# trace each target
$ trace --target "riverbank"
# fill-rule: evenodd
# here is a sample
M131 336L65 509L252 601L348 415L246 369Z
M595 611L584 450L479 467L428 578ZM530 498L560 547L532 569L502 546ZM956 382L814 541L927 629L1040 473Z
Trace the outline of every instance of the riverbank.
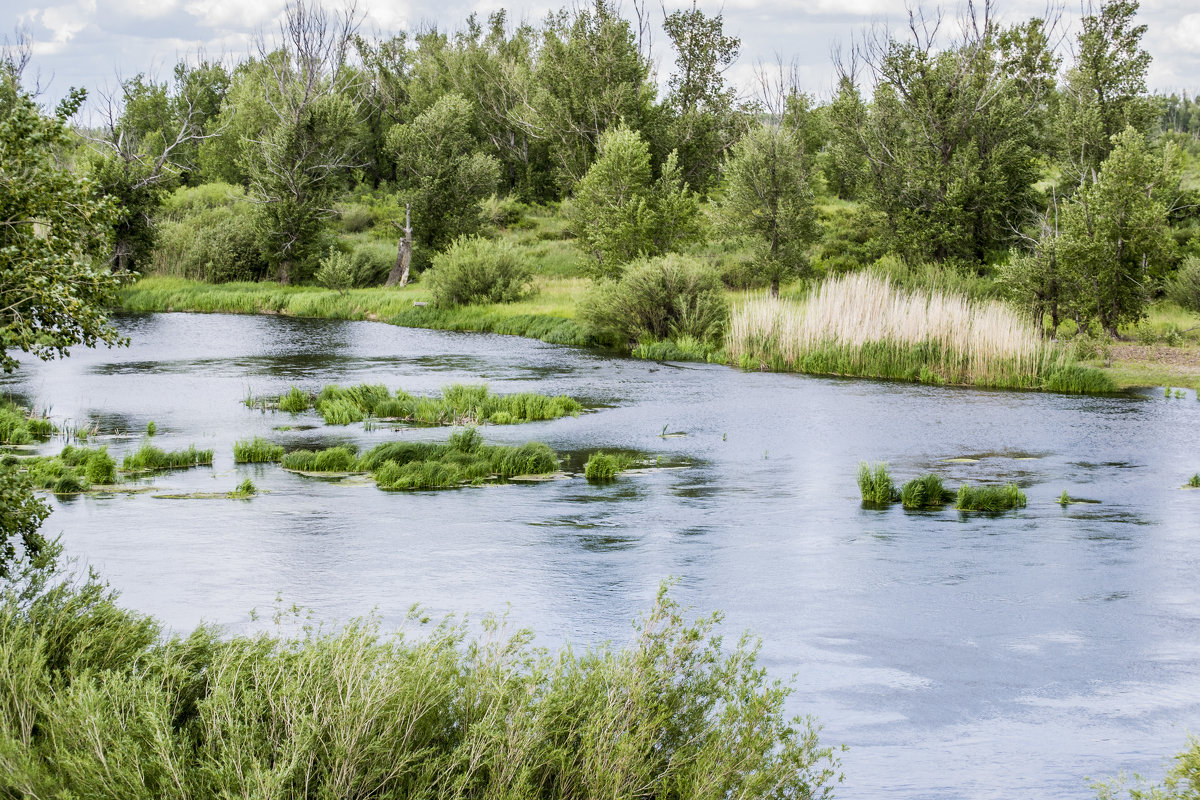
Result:
M520 336L562 345L589 346L597 344L576 317L576 303L591 283L582 277L541 275L536 278L537 294L515 303L439 309L427 304L431 296L419 283L401 288L354 289L342 293L313 286L283 286L273 283L240 283L210 284L174 277L150 276L121 288L118 310L136 313L184 311L207 313L268 314L329 319L378 321L401 326L444 330L484 332ZM1119 390L1167 385L1200 389L1200 346L1147 346L1119 343L1110 346L1106 356L1079 362L1105 374ZM639 346L634 355L664 360L705 360L725 362L724 353L692 352L668 342L655 347ZM798 369L802 372L829 372L825 369ZM730 292L731 301L739 294Z

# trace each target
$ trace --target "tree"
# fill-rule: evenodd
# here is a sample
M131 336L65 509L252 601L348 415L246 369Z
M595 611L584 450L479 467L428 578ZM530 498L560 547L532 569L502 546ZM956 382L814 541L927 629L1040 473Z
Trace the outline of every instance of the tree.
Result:
M32 572L45 569L52 564L60 551L57 544L46 539L39 531L40 525L51 511L45 502L35 497L28 479L12 467L0 465L0 583L5 589L21 582L21 578Z
M715 179L719 170L720 158L745 130L744 114L737 104L734 90L725 85L724 73L737 58L740 48L740 39L724 35L722 15L709 16L700 11L694 0L691 9L678 9L665 17L663 28L676 52L675 70L668 80L669 92L664 105L668 115L665 138L677 151L682 176L691 186L703 192Z
M256 73L260 80L256 118L262 126L244 134L242 150L251 196L258 202L257 224L264 243L264 252L283 285L306 276L321 250L321 221L332 214L331 201L337 180L358 161L354 135L360 116L359 74L346 68L347 51L359 21L352 10L332 17L319 6L296 0L287 6L278 49L272 50L260 39Z
M1068 73L1058 117L1061 121L1059 135L1063 145L1065 171L1070 182L1082 183L1094 180L1101 164L1112 150L1114 138L1128 127L1146 134L1156 115L1154 105L1146 93L1146 76L1152 57L1139 45L1147 26L1132 24L1140 3L1135 0L1109 0L1101 3L1099 13L1084 15L1077 43L1075 63Z
M440 250L459 237L476 232L480 226L479 201L495 191L500 178L500 164L493 156L478 152L478 143L471 131L472 121L471 106L465 98L449 93L408 124L395 126L388 134L387 143L396 161L398 182L405 200L412 205L415 238L426 250L421 256L421 262L427 263L433 252Z
M1062 212L1060 236L1057 245L1058 255L1075 299L1077 316L1083 320L1096 319L1106 333L1116 337L1118 326L1141 318L1153 287L1168 266L1173 244L1167 224L1167 208L1161 197L1165 189L1178 182L1169 160L1151 151L1142 134L1130 126L1113 138L1111 151L1094 180L1075 193Z
M12 351L24 351L45 359L66 354L70 345L121 342L104 311L114 303L118 278L96 260L96 255L107 251L117 213L112 200L96 193L92 184L59 165L54 155L69 144L69 135L65 120L79 108L84 98L83 90L73 90L52 117L43 116L32 97L20 89L17 72L8 65L0 65L0 368L9 373L18 365Z
M831 135L824 164L824 171L827 183L833 192L841 199L856 199L866 171L866 159L862 151L856 146L855 133L863 129L868 113L853 77L849 75L842 75L839 79L837 92L827 110L827 117L831 127Z
M807 248L818 236L814 198L802 142L794 129L772 124L764 124L750 131L735 145L724 167L724 184L716 204L716 212L723 228L731 234L747 236L756 246L758 263L770 279L772 296L778 296L780 281L788 276L802 274L808 265Z
M622 126L606 132L600 141L600 155L576 187L571 207L572 221L581 243L597 260L597 275L619 277L622 265L639 256L656 256L673 250L699 236L698 200L682 181L674 152L668 156L657 181L652 180L649 146L637 132Z

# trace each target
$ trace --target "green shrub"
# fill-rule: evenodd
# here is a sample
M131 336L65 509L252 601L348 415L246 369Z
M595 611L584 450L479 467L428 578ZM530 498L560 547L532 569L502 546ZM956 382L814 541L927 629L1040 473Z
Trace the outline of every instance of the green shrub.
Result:
M459 237L443 252L433 256L431 269L423 275L423 281L428 287L435 305L443 308L463 305L514 302L527 296L533 292L531 267L511 243L474 237Z
M900 490L900 500L904 508L913 509L927 509L940 508L955 499L955 493L945 488L940 477L934 474L928 474L909 481Z
M363 231L371 227L375 222L373 213L368 206L357 204L349 204L340 210L339 217L342 229L348 233L355 233Z
M900 498L885 463L879 463L872 466L864 462L860 462L857 479L863 504L884 505L895 501Z
M997 512L1026 507L1026 497L1014 483L1001 486L984 486L976 487L965 485L960 487L957 495L956 508L960 510L990 512Z
M1166 295L1168 299L1183 308L1193 312L1200 312L1200 257L1193 255L1187 257L1174 275L1166 284Z
M152 255L152 271L158 274L171 275L214 283L264 279L270 272L261 247L261 238L254 226L253 216L244 207L218 206L204 208L177 220L166 220L159 225L155 248Z
M355 243L350 255L350 266L352 274L352 286L360 288L378 286L384 283L396 260L397 248L394 243L381 241Z
M500 229L508 228L519 222L527 210L527 206L511 195L500 197L495 193L480 201L480 217L483 224Z
M271 463L280 461L284 454L283 446L272 443L260 437L255 437L254 439L237 441L233 446L235 463Z
M315 282L324 288L336 291L343 294L354 286L355 276L353 265L350 255L340 252L335 248L331 246L328 256L322 259L314 277Z
M600 339L631 348L647 337L658 340L688 336L707 345L721 341L729 316L729 309L719 277L714 269L693 258L676 254L669 254L658 258L640 259L629 264L619 281L602 283L583 298L578 307L579 317Z

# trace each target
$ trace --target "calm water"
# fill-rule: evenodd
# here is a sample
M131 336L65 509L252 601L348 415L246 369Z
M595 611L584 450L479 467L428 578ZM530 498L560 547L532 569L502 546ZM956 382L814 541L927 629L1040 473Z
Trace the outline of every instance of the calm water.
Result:
M730 637L747 628L764 638L763 659L773 675L794 680L793 711L819 716L828 744L847 743L841 798L1091 798L1086 779L1125 770L1161 777L1165 762L1200 725L1200 493L1178 489L1200 466L1200 402L1161 396L1099 399L934 388L630 361L516 338L411 330L376 324L177 314L122 319L131 348L77 352L64 362L26 364L0 385L62 419L98 422L103 432L140 431L154 419L158 446L215 448L215 467L162 475L154 485L185 491L228 491L247 476L268 493L248 501L162 500L143 495L57 500L47 526L123 592L125 602L183 631L204 619L241 631L279 595L333 621L372 612L397 625L413 602L437 613L505 611L546 645L625 640L663 578L678 577L677 597L700 611L724 609ZM361 426L277 431L274 426L321 421L245 409L244 396L365 381L431 394L447 383L486 381L495 392L570 393L597 410L577 418L483 430L490 442L544 441L575 459L595 448L627 448L692 462L690 467L624 478L604 487L577 480L429 493L393 493L302 478L273 467L234 467L231 443L258 434L292 447L352 442L364 447L396 437L444 439L445 430L363 432ZM860 460L886 460L899 480L934 468L951 482L1016 480L1029 496L1029 508L1001 516L863 510L854 477ZM1061 508L1055 501L1062 490L1103 503ZM135 435L108 442L116 456L140 443ZM664 425L687 436L662 439Z

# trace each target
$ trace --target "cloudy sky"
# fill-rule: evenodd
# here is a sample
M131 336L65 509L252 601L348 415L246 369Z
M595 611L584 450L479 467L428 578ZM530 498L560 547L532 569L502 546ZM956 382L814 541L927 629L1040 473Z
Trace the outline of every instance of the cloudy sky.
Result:
M73 85L95 90L142 71L166 77L177 58L202 50L215 55L243 57L256 30L273 31L285 0L3 0L8 32L20 29L33 37L33 67L48 88L43 99L52 102ZM832 86L831 46L871 24L902 24L906 18L906 0L700 0L699 5L709 13L723 12L727 31L742 38L742 57L730 74L740 85L748 83L758 62L795 62L805 89L825 97ZM1154 58L1149 78L1152 89L1200 91L1200 9L1194 0L1143 0L1139 17L1150 29L1142 42ZM502 7L509 9L510 18L538 21L567 1L520 0L359 0L358 7L366 12L365 27L387 33L434 24L443 29L455 29L472 11L483 15ZM1011 21L1045 13L1045 0L996 0L1001 17ZM1068 0L1063 19L1073 25L1079 14L1079 0ZM668 47L661 34L655 38L655 57L661 60ZM689 0L666 0L668 10ZM670 71L670 63L659 65L663 75ZM943 0L942 5L952 7L955 0Z

